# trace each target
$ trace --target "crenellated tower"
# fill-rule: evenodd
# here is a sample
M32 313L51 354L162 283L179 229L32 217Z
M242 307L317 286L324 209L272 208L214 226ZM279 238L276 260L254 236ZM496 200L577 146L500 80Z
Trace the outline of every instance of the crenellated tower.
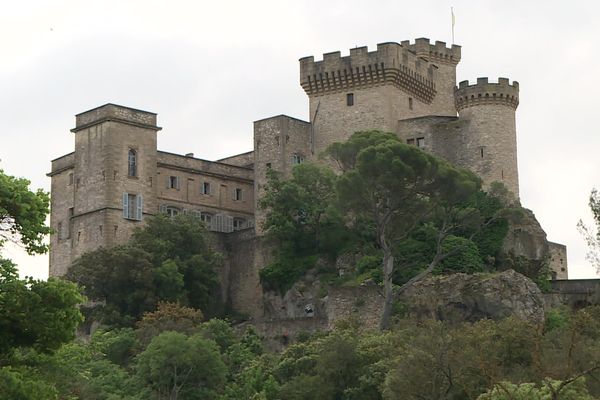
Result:
M466 121L462 134L462 147L458 164L467 167L482 177L485 185L498 181L503 183L518 199L519 191L515 113L519 103L519 84L515 81L511 84L507 78L499 78L497 83L490 83L487 78L477 78L477 84L469 85L469 81L462 81L455 90L455 103L460 119Z
M300 59L300 83L309 97L309 112L312 125L311 138L311 155L318 154L332 142L344 140L356 131L370 129L396 131L398 120L428 115L456 116L453 91L456 84L455 69L461 54L460 46L454 45L448 49L443 41L431 45L428 39L417 39L413 45L406 41L401 44L392 42L378 44L376 51L369 52L366 46L350 49L350 55L342 57L340 51L324 54L322 61L315 61L313 56Z

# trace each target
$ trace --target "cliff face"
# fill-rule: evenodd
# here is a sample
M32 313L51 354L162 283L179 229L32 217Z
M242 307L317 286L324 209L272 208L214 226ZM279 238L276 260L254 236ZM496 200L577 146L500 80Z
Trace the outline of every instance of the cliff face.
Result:
M415 284L404 292L400 299L407 307L409 315L419 318L430 318L457 323L466 321L473 322L482 319L500 319L510 316L514 316L533 323L542 323L544 319L544 304L541 291L532 280L512 270L508 270L495 274L456 274L445 276L433 276Z

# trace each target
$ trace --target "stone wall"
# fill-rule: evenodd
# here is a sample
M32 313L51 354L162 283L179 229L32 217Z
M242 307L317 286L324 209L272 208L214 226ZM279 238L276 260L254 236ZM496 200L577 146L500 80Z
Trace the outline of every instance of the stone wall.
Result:
M248 168L252 168L254 163L254 152L252 151L243 153L218 160L216 162L227 164L244 167Z
M561 244L552 242L548 242L549 248L549 258L550 268L552 275L553 279L563 280L568 279L567 250L566 246Z

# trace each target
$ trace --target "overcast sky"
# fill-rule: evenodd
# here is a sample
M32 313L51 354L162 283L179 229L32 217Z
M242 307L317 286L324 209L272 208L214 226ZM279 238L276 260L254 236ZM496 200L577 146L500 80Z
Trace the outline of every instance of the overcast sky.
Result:
M375 50L376 43L426 37L451 43L451 5L456 15L455 42L463 47L457 74L458 81L484 76L509 78L520 82L520 105L517 111L518 156L522 205L533 210L552 241L567 244L570 278L593 277L596 271L585 260L586 247L575 226L579 218L591 220L586 201L593 186L600 187L600 134L597 122L600 84L600 1L466 1L424 0L416 1L282 1L129 1L125 0L81 1L3 1L0 17L0 111L0 166L6 173L31 179L33 188L50 189L50 160L74 150L74 114L110 102L159 113L159 149L177 153L194 152L197 157L215 159L252 149L252 121L281 113L308 120L308 101L299 84L298 59L309 54L320 60L322 53L339 50L346 56L351 47L366 45ZM47 256L28 257L11 248L4 254L19 262L22 274L43 278L48 274Z

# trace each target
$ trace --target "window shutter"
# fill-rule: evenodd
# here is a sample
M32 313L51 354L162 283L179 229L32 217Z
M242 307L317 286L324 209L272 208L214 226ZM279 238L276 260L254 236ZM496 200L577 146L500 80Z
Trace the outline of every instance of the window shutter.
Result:
M165 204L161 204L159 207L159 212L163 214L166 214L167 212L167 206Z
M129 198L128 197L128 193L123 193L123 217L125 218L129 218L128 209L129 204L128 203Z
M168 190L171 186L170 185L170 176L167 175L166 178L166 187Z
M180 190L180 182L179 177L176 177L175 181L176 185L176 189L179 190Z
M142 195L138 195L136 198L137 202L136 209L137 213L136 214L136 219L138 220L142 220L143 208L143 206Z

